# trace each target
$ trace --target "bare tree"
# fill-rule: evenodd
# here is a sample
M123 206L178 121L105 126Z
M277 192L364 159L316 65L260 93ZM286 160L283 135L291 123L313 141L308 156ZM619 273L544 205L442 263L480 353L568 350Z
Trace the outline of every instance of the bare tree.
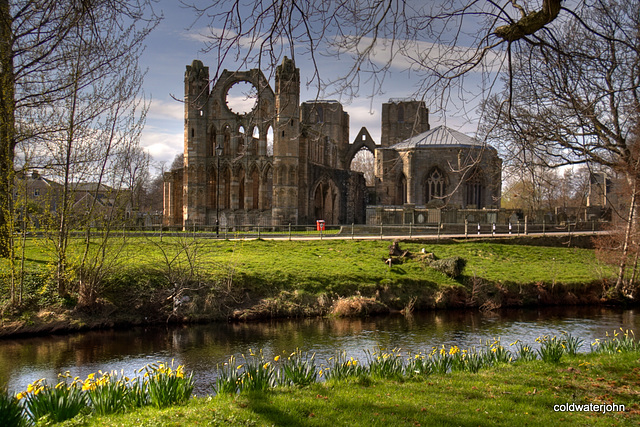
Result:
M485 87L492 86L495 75L507 62L505 53L521 42L538 43L538 34L561 16L561 0L515 1L440 0L433 2L415 2L406 0L340 1L327 0L310 2L284 1L260 1L250 6L239 0L221 0L204 3L186 0L198 14L196 24L203 22L208 26L206 50L213 53L218 60L215 78L229 60L239 63L238 67L258 65L262 69L271 68L286 55L293 58L302 55L309 58L315 70L308 83L322 90L348 97L356 95L364 87L372 95L380 93L391 68L400 66L421 77L415 93L416 98L435 100L441 105L446 103L451 91L462 91L465 76L477 72L485 74ZM327 60L322 56L351 63L345 74L337 77L320 75L320 63Z
M540 43L521 47L513 56L513 72L510 78L511 87L499 97L494 97L486 104L486 131L490 137L507 143L505 152L516 153L524 163L553 168L573 164L586 164L615 171L624 176L629 195L626 210L618 213L626 222L616 290L621 293L625 276L627 255L637 224L640 184L640 156L637 127L640 110L640 45L638 41L638 29L640 25L640 4L630 0L621 0L615 2L593 1L580 14L575 13L554 31L540 36Z
M143 0L133 3L122 0L100 0L92 2L42 0L0 0L0 113L0 256L7 257L12 255L13 217L12 198L16 153L19 144L38 142L61 129L52 129L47 122L37 121L42 110L58 108L62 105L71 110L77 107L73 105L74 94L85 90L113 73L126 57L140 51L144 38L158 21L150 6L150 0ZM80 43L92 53L89 62L78 49ZM101 104L97 98L95 104Z

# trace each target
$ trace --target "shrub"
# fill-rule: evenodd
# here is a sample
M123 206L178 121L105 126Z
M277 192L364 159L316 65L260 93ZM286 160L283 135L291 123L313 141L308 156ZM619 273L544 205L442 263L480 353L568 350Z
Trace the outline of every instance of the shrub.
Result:
M431 261L428 265L435 270L440 272L452 278L456 278L460 276L466 264L466 262L463 258L459 257L453 257L449 258Z

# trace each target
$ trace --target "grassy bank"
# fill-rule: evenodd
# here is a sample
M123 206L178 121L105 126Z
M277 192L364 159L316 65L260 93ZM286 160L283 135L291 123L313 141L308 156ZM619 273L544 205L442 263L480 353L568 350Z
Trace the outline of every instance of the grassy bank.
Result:
M71 421L66 425L109 426L180 426L184 425L243 426L284 425L316 426L335 425L423 425L636 425L640 420L640 408L637 397L637 385L640 381L637 352L611 355L597 354L583 354L572 357L566 356L557 364L549 364L539 360L500 365L477 373L456 372L448 374L435 374L421 380L392 380L368 377L343 381L331 381L300 388L285 388L266 391L192 399L187 405L161 409L144 408L124 415L82 418ZM568 404L610 404L625 405L625 412L554 412L554 405Z
M614 277L611 268L598 262L591 249L466 242L444 244L410 241L400 243L401 252L388 266L390 240L360 241L343 240L321 241L221 241L184 237L146 238L140 237L112 241L110 261L101 267L99 279L93 284L97 299L90 307L77 305L79 290L75 275L70 278L72 293L63 300L56 297L52 254L43 240L28 240L26 249L25 301L19 310L4 312L2 333L52 328L80 328L93 326L165 321L192 321L216 319L247 319L325 315L362 315L401 310L458 307L481 307L485 309L543 304L575 304L600 302L608 278ZM452 273L436 263L461 259L462 270ZM3 263L1 296L8 295L9 266ZM71 265L79 255L70 256Z

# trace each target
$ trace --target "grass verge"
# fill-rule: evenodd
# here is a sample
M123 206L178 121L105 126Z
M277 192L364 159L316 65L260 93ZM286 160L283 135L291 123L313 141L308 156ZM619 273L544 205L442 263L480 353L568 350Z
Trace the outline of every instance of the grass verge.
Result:
M81 418L70 421L66 425L109 426L181 426L185 425L236 426L288 425L311 426L340 425L456 426L497 425L635 425L640 421L637 386L640 382L640 371L637 352L619 354L582 354L564 357L558 364L549 364L540 360L502 364L474 374L463 372L430 375L424 380L395 381L369 377L313 384L302 388L280 388L267 391L193 399L186 405L161 410L146 408L123 415ZM625 406L625 412L554 412L554 406L568 403L583 404L613 403Z

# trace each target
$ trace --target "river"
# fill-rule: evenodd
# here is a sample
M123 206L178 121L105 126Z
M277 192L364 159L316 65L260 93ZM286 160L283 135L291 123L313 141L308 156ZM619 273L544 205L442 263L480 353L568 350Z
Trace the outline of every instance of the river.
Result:
M584 339L583 352L588 351L592 342L620 328L640 330L640 320L636 309L621 309L597 307L553 307L540 309L513 309L484 314L476 311L451 310L416 313L409 317L398 315L360 319L308 319L280 320L268 322L141 327L119 330L94 331L65 335L0 340L0 387L5 386L11 392L23 390L27 384L41 377L55 382L58 373L67 371L84 379L90 372L117 370L129 375L150 362L175 360L175 364L184 364L187 370L194 372L197 395L212 394L211 384L215 379L217 365L221 365L232 355L239 356L261 350L270 361L276 354L288 354L296 349L316 354L316 360L319 364L343 350L349 355L366 362L366 351L374 351L379 347L390 349L397 348L414 353L431 351L432 346L457 345L462 348L477 346L481 340L500 338L505 348L517 339L535 346L535 338L544 335L558 335L565 331Z

